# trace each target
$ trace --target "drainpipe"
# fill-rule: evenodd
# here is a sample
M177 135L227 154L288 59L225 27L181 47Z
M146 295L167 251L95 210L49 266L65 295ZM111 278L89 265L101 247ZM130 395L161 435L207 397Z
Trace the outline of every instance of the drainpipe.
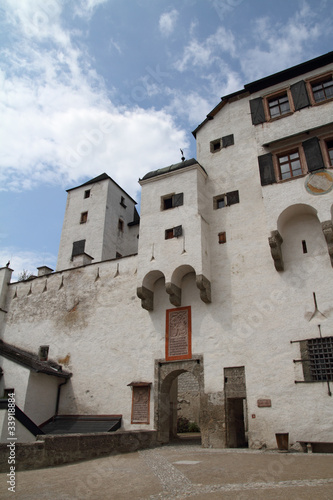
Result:
M58 385L57 398L56 403L55 416L59 415L58 414L60 398L61 386L66 385L68 379L64 379L66 380L62 383Z

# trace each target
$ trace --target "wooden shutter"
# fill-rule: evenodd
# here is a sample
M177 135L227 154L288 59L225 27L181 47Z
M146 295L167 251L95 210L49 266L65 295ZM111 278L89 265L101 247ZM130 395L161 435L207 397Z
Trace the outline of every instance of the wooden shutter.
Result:
M232 134L222 137L222 147L225 148L234 144L234 136L235 135Z
M290 86L290 88L294 104L295 110L297 110L301 109L310 105L310 103L307 91L305 82L302 80Z
M182 226L180 225L173 228L173 233L174 237L178 237L182 236Z
M250 100L250 107L251 111L252 123L255 125L262 123L266 121L263 103L263 101L261 97L259 97L254 99Z
M238 190L236 191L230 192L226 194L227 200L227 206L229 206L233 204L239 203L239 192Z
M85 241L87 240L81 240L79 241L73 242L72 258L73 257L84 253L85 245Z
M183 205L183 193L180 193L173 195L172 200L172 205L173 207L177 207Z
M258 157L259 168L260 172L261 184L262 186L271 184L276 182L275 174L274 170L272 154L271 153L267 153Z
M319 141L317 137L312 138L307 140L302 143L302 144L306 158L308 169L310 172L325 168L323 160L320 146Z

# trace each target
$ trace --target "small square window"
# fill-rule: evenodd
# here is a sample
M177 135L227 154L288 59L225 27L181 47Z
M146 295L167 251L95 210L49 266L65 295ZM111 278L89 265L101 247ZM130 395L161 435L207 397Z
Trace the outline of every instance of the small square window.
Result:
M87 222L88 214L88 212L84 212L82 213L81 214L80 223L82 224Z
M118 222L118 231L119 231L123 232L124 230L124 221L121 219L119 219Z
M48 357L49 350L49 346L47 345L43 345L39 347L38 356L40 361L47 361Z
M172 197L168 197L170 198L164 198L163 201L163 209L165 210L169 209L173 207L172 202Z
M169 239L181 237L183 233L182 226L183 225L179 225L179 226L165 230L165 239Z
M85 190L84 195L84 197L85 199L90 197L90 190Z
M221 148L221 139L217 139L215 140L210 142L210 149L211 153L214 153L220 150Z
M224 194L223 194L219 196L215 196L214 201L213 199L214 205L214 209L217 210L220 208L224 208L226 205L226 198Z
M176 194L170 194L162 197L161 200L161 210L167 210L176 207L182 206L184 202L184 197L183 193L178 193Z
M218 235L219 240L219 244L223 244L226 243L226 232L220 232Z
M239 203L239 192L237 191L232 191L234 192L229 192L225 194L221 195L219 195L213 198L213 207L216 211L216 209L220 209L231 205Z

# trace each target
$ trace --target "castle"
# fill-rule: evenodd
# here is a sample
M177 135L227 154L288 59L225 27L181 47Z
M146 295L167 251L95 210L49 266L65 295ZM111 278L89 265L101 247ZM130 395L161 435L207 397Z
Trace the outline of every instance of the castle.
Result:
M35 278L13 284L9 267L0 268L0 352L2 364L0 395L15 392L17 406L39 427L56 415L117 415L122 429L156 429L159 441L165 443L176 433L178 377L187 372L197 381L202 445L206 447L276 447L275 434L288 434L290 446L300 441L333 441L332 409L333 345L332 267L333 263L332 190L333 186L333 52L245 85L243 89L224 97L193 133L197 142L197 157L146 174L139 182L142 190L140 218L133 199L105 173L69 191L56 271L41 266ZM22 443L36 438L22 425L18 434Z

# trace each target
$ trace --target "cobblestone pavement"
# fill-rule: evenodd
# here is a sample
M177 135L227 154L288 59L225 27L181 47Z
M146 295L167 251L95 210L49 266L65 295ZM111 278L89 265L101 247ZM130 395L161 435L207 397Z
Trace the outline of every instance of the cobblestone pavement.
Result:
M204 449L197 445L184 444L168 446L132 453L107 457L70 465L17 473L15 493L8 491L7 477L5 473L0 475L0 499L16 498L27 500L122 500L167 499L178 500L190 498L196 499L251 500L289 500L333 500L333 455L329 454L280 453L271 451Z

